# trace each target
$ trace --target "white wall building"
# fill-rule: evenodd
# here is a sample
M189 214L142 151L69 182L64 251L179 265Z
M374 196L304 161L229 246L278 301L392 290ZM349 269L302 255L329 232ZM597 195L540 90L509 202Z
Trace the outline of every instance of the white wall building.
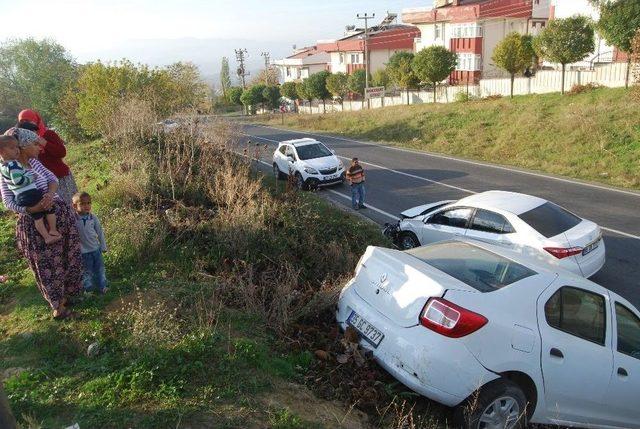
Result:
M327 69L330 58L328 53L318 49L316 46L299 49L292 55L286 58L279 60L275 60L273 63L279 71L280 79L281 82L286 82L302 80L306 78L310 75Z

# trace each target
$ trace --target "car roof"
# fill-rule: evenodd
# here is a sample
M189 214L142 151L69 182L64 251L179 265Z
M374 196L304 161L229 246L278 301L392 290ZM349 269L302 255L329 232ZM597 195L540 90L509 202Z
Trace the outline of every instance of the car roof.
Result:
M302 138L300 139L296 139L288 140L280 142L280 145L284 144L288 144L293 146L296 147L302 146L310 144L313 144L322 143L312 138Z
M492 190L476 194L463 198L455 203L457 205L465 205L479 208L494 209L502 210L508 212L519 215L547 203L547 201L541 198L529 195L513 192Z

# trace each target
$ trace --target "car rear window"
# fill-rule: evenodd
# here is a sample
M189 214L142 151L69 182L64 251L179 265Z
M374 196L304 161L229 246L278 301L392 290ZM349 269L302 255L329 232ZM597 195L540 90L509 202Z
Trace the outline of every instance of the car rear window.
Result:
M538 273L518 263L497 254L467 243L459 242L443 242L437 244L411 249L408 253L441 271L463 282L481 292L491 292L502 288L523 279Z
M519 215L520 218L545 237L550 238L565 232L579 224L583 220L559 206L547 201L547 203Z

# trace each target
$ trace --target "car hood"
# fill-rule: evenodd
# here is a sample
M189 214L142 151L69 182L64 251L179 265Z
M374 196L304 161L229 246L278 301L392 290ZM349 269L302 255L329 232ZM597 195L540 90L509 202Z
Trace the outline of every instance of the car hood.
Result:
M337 168L340 166L340 162L336 156L326 156L328 157L317 158L305 160L301 160L305 165L317 169L326 169Z
M454 200L445 200L441 201L422 205L411 208L406 210L401 213L402 218L414 218L421 215L425 214L432 209L443 206L450 203L454 202Z

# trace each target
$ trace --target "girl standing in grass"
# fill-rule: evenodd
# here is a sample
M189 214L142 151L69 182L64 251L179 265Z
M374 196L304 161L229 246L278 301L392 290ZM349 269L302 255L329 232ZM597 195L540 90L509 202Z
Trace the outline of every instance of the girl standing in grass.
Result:
M52 309L54 319L63 319L74 315L66 307L68 299L71 295L77 294L82 288L82 273L83 269L78 231L76 225L75 215L69 205L56 195L58 179L37 160L40 150L40 138L34 133L25 129L14 128L5 133L13 136L18 140L20 151L18 159L23 167L35 173L35 185L44 195L41 201L33 207L18 206L14 194L4 184L0 187L4 205L10 210L18 214L16 229L16 238L18 249L27 260L29 266L34 273L37 285L39 290ZM35 227L34 219L27 213L35 211L45 211L53 208L56 216L58 233L63 237L58 241L47 246Z

